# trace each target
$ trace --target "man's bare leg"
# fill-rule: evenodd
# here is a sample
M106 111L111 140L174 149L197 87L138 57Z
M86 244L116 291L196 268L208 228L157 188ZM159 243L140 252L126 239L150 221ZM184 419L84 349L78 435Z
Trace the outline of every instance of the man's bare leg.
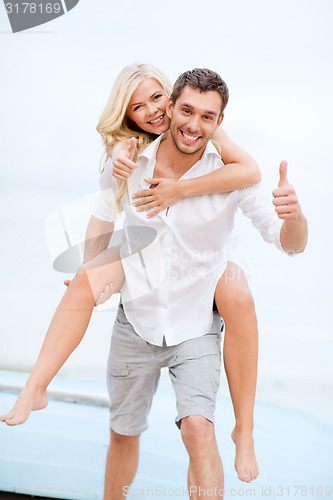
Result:
M44 408L48 403L46 389L50 382L82 339L88 326L96 300L104 289L106 284L113 283L114 292L119 291L123 281L123 272L118 249L109 249L104 252L81 268L69 285L54 315L45 337L40 353L27 383L10 412L0 417L0 421L12 426L21 424L27 420L31 411Z
M105 476L105 487L103 500L119 500L125 497L126 489L125 487L129 487L134 479L138 467L139 451L139 445L140 435L132 436L126 436L118 434L111 430L111 439L107 457Z
M181 420L181 432L182 438L189 455L188 484L188 491L191 499L196 500L204 496L214 498L223 498L223 490L224 484L222 463L219 454L215 434L214 425L204 417L197 415L192 415ZM210 494L212 490L215 494Z
M243 271L235 264L229 262L226 271L218 283L215 294L215 300L219 311L225 322L224 359L224 363L235 414L236 424L232 434L232 438L236 446L235 466L239 479L249 482L255 479L259 473L259 468L255 456L253 436L253 415L255 398L257 375L258 347L258 334L257 321L253 299Z

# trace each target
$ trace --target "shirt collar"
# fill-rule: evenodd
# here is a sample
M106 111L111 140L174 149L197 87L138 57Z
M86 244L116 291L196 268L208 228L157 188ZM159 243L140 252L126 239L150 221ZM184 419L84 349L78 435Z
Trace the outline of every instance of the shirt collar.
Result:
M167 137L168 131L167 131L161 135L150 144L142 151L139 152L138 157L139 158L143 157L147 159L149 161L155 156L159 147L160 143L163 139Z
M202 157L201 159L202 159L206 156L211 154L216 155L220 160L221 158L221 156L217 150L214 145L211 141L209 141L206 147Z

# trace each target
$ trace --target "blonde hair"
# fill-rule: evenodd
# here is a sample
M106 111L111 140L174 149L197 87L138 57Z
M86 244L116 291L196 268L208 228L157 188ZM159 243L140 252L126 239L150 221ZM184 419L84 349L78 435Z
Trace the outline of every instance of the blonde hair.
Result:
M145 148L153 141L154 137L150 134L129 128L127 117L127 108L133 93L142 82L148 78L154 78L163 88L167 96L170 97L172 90L172 86L170 82L163 72L153 65L147 64L132 64L124 68L118 76L111 91L108 101L97 126L97 130L102 137L103 142L106 149L113 145L115 142L122 141L129 142L132 136L137 137L137 151L134 157L134 162L138 151ZM117 181L118 189L114 196L119 210L120 204L120 200L126 191L127 185L127 181Z

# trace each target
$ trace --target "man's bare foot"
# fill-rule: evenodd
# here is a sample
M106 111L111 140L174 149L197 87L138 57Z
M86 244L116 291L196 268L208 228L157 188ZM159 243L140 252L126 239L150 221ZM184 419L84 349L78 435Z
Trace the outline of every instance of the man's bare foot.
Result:
M250 482L254 480L258 476L259 472L259 468L256 460L254 448L254 443L252 433L243 433L239 431L235 427L231 435L232 439L236 446L235 468L239 479L245 482Z
M45 408L48 403L48 399L47 395L46 390L41 390L31 389L30 387L26 386L22 391L10 412L1 416L0 421L5 423L10 426L18 425L23 423L27 420L29 416L31 411L35 410L39 410Z

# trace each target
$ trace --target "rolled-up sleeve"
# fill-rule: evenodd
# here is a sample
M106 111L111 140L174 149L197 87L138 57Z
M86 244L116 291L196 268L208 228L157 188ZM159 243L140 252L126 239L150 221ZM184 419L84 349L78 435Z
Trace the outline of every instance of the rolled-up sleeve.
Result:
M100 176L100 190L94 197L92 203L92 215L101 220L107 222L115 222L120 213L115 200L115 194L118 189L117 181L112 174L113 164L111 159L109 158L105 163L103 167L103 171Z
M238 191L238 205L244 214L251 219L253 225L260 232L263 239L269 243L274 243L276 247L284 253L289 253L281 246L280 236L283 220L279 219L275 211L272 201L264 191L261 184L258 184Z

